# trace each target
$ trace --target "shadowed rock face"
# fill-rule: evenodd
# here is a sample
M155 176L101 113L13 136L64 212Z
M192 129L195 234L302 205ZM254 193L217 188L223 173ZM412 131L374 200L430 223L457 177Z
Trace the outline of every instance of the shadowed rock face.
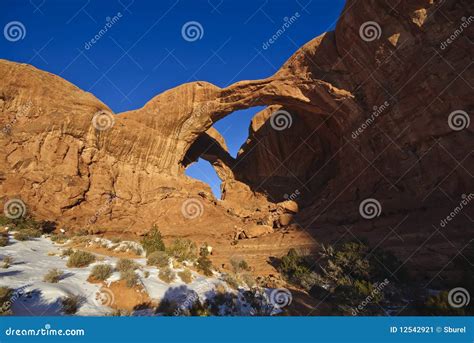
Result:
M371 243L387 246L403 257L408 257L421 244L419 264L443 266L466 239L474 236L471 222L472 206L463 213L451 227L449 245L444 239L431 240L433 230L464 194L473 193L472 125L458 132L448 126L448 115L455 110L472 111L472 52L473 31L470 27L447 49L438 46L458 27L462 17L468 18L473 8L471 1L445 1L439 5L428 1L402 1L392 8L383 1L351 2L347 3L335 30L313 39L296 52L275 75L263 80L241 81L223 89L205 82L188 83L167 91L150 100L143 108L115 115L101 115L106 122L93 123L99 110L111 113L110 109L91 94L81 90L59 77L23 64L0 60L0 193L4 200L20 198L37 217L59 222L70 228L95 227L141 234L156 222L165 235L183 235L227 244L235 228L256 223L278 226L274 220L279 201L294 199L301 210L295 220L305 231L291 242L282 239L281 248L312 242L309 235L323 241L335 241L344 235L368 238ZM269 106L253 118L248 139L235 159L228 154L223 138L211 125L236 110L262 105ZM207 185L184 176L185 167L200 157L210 161L222 181L223 201L216 202ZM360 218L359 203L366 198L375 198L381 203L382 215L370 221ZM381 28L380 38L368 42L360 38L359 27L368 20L377 22ZM186 205L190 199L197 203L198 216L188 214ZM282 131L275 113L286 116ZM439 255L428 259L433 250ZM95 128L105 124L106 131Z

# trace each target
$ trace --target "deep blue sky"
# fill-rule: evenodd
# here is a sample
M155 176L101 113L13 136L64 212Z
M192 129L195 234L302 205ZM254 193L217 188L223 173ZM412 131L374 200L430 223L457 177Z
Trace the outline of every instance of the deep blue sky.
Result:
M240 80L264 78L271 75L302 45L323 32L333 29L344 4L344 0L234 0L170 0L2 0L0 15L2 34L6 25L13 21L20 21L25 28L26 34L23 39L13 42L6 39L4 33L0 38L0 58L31 64L39 68L59 75L83 89L92 93L117 113L141 107L154 96L168 89L189 81L204 80L223 87ZM249 121L259 108L236 112L215 125L225 138L233 156L247 137ZM187 174L211 184L215 194L219 194L219 180L207 162L201 161L188 168ZM196 21L203 27L202 38L192 42L184 40L181 32L183 25L190 21ZM282 27L285 19L293 16L297 11L300 16L273 45L265 50L261 46ZM84 46L107 24L107 19L116 16L119 12L123 15L99 40L88 49Z

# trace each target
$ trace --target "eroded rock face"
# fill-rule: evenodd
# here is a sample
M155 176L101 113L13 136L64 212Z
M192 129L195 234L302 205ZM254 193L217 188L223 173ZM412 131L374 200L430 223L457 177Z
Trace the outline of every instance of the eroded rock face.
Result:
M113 115L108 107L93 96L56 76L27 65L0 60L0 193L5 201L19 197L36 217L56 221L68 228L100 227L119 232L143 233L156 223L165 235L186 235L203 241L213 239L226 245L236 227L258 224L276 227L294 222L304 229L300 239L279 243L281 248L313 241L309 235L323 241L335 241L343 235L368 238L372 243L394 248L399 255L408 257L424 237L429 238L441 212L447 214L460 195L473 193L472 125L457 132L448 126L448 115L458 109L472 114L472 28L466 30L446 49L438 46L456 29L462 17L469 18L473 5L468 1L402 1L393 8L381 0L357 3L351 0L347 4L334 32L328 32L310 41L295 53L274 76L264 80L242 81L223 89L205 82L188 83L162 93L151 100L141 109ZM237 110L262 105L269 106L253 118L248 139L235 160L227 151L224 139L212 127L213 123ZM223 201L215 200L208 186L184 175L185 167L201 156L213 165L222 181ZM420 254L428 255L429 248L440 254L431 261L437 267L443 265L454 250L441 240L423 244ZM381 205L381 216L371 221L361 218L358 205L366 198L375 198ZM449 240L454 246L474 235L471 227L466 228L465 215L453 226ZM359 28L368 20L377 22L381 29L380 38L368 41L361 38ZM297 212L278 206L283 201L294 201ZM399 237L384 239L395 228Z

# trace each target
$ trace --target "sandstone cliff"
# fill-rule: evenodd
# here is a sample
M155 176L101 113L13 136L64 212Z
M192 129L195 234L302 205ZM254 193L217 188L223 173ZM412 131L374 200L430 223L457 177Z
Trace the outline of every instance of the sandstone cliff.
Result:
M446 49L439 46L472 13L473 5L468 1L402 1L395 5L381 0L358 2L350 0L346 5L335 30L315 38L297 51L276 74L264 80L242 81L223 89L205 82L187 83L158 95L140 109L116 114L91 94L56 76L27 65L0 60L0 176L0 192L5 202L13 198L22 199L29 213L71 229L88 228L140 234L156 223L166 235L191 236L200 241L210 240L234 253L245 253L261 245L277 254L294 245L316 246L315 241L333 242L343 238L366 238L373 244L390 248L410 264L437 271L462 250L464 241L474 237L471 206L455 219L448 234L438 231L439 221L451 212L465 194L473 193L473 125L454 131L448 124L449 114L457 110L473 113L472 80L473 30L470 26ZM235 159L228 154L224 140L211 125L234 111L260 105L269 106L252 120L248 139ZM185 167L200 157L210 161L222 180L223 201L215 200L206 184L184 176ZM278 228L289 223L288 214L299 229L289 236L279 231L235 249L228 246L236 230L257 224ZM380 215L371 221L360 216L359 204L368 197L380 202ZM377 39L362 39L360 28L368 21L376 22L380 28ZM289 199L290 205L280 203Z

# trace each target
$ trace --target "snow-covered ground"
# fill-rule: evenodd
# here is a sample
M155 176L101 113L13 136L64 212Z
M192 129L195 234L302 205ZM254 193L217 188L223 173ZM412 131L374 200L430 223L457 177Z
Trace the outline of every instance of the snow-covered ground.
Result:
M84 268L70 268L66 267L67 257L60 256L64 246L53 242L45 236L27 241L17 241L10 234L10 244L4 247L0 247L0 260L9 255L13 260L9 268L0 268L0 286L6 286L15 290L12 300L12 310L14 315L32 315L37 316L58 315L62 314L61 298L72 294L81 296L83 301L76 315L90 316L105 315L113 310L96 299L103 293L100 284L93 284L87 281L94 264L108 263L114 266L118 258L98 254L100 260ZM138 272L141 281L150 298L159 302L166 294L166 299L173 300L174 295L177 301L183 301L183 295L190 292L196 292L202 300L208 297L219 284L229 290L216 272L215 277L205 277L193 272L194 280L187 285L177 276L174 282L168 284L162 281L158 277L159 270L155 267L146 266L146 258L140 258L135 260L142 266ZM58 283L48 283L43 281L44 275L53 268L63 271L64 275ZM117 271L106 282L110 283L119 280L120 276ZM144 277L145 272L149 273L148 277ZM180 268L173 271L179 272Z

